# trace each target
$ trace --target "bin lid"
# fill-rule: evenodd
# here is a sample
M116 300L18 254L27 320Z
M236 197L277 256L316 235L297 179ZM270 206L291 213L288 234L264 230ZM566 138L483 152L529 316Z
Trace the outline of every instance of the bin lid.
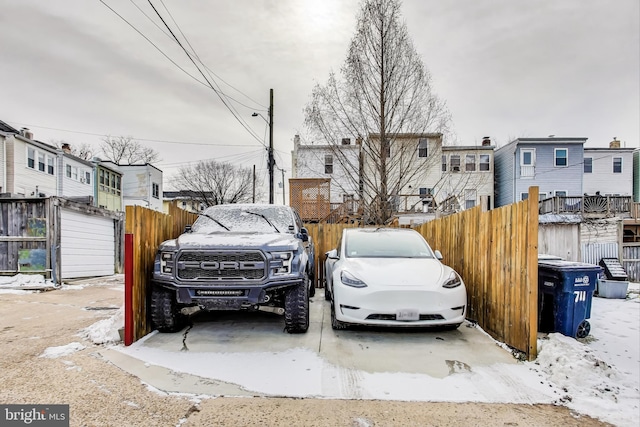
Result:
M539 260L538 264L540 268L541 267L561 271L582 271L586 270L595 271L599 273L602 270L600 266L593 264L579 262L560 260Z

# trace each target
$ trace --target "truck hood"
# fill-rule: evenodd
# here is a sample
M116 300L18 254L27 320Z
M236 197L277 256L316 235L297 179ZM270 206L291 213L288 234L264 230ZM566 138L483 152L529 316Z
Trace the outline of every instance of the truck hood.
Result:
M302 242L291 234L277 233L267 234L263 233L227 232L206 234L194 233L187 233L183 234L176 239L164 242L162 246L165 249L173 248L177 250L200 249L242 249L246 248L261 249L268 251L281 250L295 250Z

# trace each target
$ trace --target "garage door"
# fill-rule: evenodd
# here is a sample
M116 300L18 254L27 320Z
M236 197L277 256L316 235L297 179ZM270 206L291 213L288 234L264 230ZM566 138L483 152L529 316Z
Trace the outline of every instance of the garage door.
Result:
M61 246L60 250L61 258L61 275L62 279L111 275L115 273L115 242L114 223L113 219L62 209L61 214Z

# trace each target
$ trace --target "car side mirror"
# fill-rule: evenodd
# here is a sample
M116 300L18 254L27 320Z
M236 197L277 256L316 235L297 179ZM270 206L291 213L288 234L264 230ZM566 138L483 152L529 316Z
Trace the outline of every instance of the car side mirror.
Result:
M334 249L325 253L325 254L327 258L336 260L340 258L339 257L336 249Z
M442 260L443 258L443 256L439 250L435 250L434 252L435 256L438 260Z
M186 225L184 229L184 233L190 233L192 230L192 225Z
M303 242L305 242L309 241L309 239L308 230L304 227L302 227L300 231L300 237Z

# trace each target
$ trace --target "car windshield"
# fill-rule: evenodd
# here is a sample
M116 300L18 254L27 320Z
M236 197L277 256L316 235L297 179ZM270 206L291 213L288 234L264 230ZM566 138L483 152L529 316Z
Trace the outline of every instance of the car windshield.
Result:
M361 230L347 234L345 242L346 256L350 258L371 258L375 257L386 258L434 258L433 252L421 235L415 232L403 231L398 230L386 231L371 229L373 230Z
M225 232L223 231L240 232L272 233L283 232L293 233L293 217L290 212L289 208L283 206L265 205L220 205L207 208L198 218L194 223L192 227L192 232L197 233Z

